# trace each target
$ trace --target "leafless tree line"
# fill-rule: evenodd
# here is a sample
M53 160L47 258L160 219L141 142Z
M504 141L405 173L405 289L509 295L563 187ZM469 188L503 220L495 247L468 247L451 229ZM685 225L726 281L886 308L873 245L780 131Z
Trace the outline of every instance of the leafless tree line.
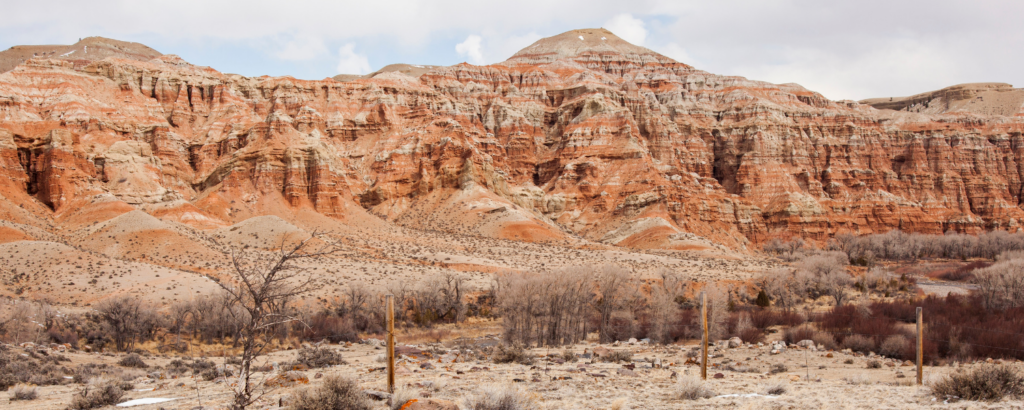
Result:
M987 309L1003 309L1024 307L1024 252L1018 251L1009 251L998 255L996 263L986 268L974 270L974 282L979 286L975 293L981 297L982 303Z
M555 346L578 343L595 332L602 343L633 338L648 338L655 342L672 342L681 338L695 338L701 335L701 327L696 315L697 305L695 300L685 297L701 290L708 294L710 334L712 338L721 338L729 334L728 318L732 307L743 292L718 284L695 284L668 270L659 272L656 278L645 280L635 279L627 269L615 265L568 267L556 271L539 273L506 273L498 276L493 289L496 309L503 320L505 342L518 345Z
M831 238L825 246L825 250L844 252L848 257L849 263L864 266L872 266L877 260L900 261L912 261L925 257L958 259L979 258L993 259L1003 252L1024 250L1024 233L1010 233L1006 231L996 230L976 235L964 234L951 231L941 235L906 233L899 230L893 230L885 233L859 236L847 233L838 234ZM776 255L787 261L797 261L815 253L817 251L801 238L786 240L775 238L763 245L764 252Z

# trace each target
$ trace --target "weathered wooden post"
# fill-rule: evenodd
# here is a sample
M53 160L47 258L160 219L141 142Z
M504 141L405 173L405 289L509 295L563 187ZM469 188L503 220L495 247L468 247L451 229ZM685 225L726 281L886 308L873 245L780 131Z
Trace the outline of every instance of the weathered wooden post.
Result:
M917 325L917 385L923 385L923 311L922 307L916 307Z
M702 350L701 373L702 380L707 380L707 373L708 353L709 337L707 315L707 308L706 293L702 291L700 295L701 311L702 333Z
M387 374L387 385L388 393L394 393L395 389L395 352L394 348L395 343L394 328L394 295L390 294L386 296L386 315L387 319L386 330L386 346Z

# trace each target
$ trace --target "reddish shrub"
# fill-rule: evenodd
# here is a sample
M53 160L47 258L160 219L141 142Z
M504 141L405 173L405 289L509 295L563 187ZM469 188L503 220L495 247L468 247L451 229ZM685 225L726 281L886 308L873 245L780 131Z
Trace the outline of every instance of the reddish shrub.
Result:
M783 332L783 340L789 344L794 344L804 340L811 340L815 337L816 331L809 325L803 325L805 326L792 327Z
M763 309L757 309L750 312L751 320L752 325L759 329L765 329L774 326L797 326L804 323L803 317L794 312L777 310Z
M738 337L745 343L757 343L765 341L765 336L763 332L759 329L755 328L751 328L746 330L739 333Z
M951 271L945 272L937 276L938 278L951 281L968 281L974 277L973 272L974 270L988 267L992 265L992 262L980 261L975 261Z

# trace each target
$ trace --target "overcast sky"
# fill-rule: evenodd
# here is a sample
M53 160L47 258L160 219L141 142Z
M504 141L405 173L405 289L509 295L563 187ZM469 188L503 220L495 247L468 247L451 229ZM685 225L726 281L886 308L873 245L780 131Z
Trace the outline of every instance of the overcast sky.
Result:
M288 75L317 80L340 73L368 73L390 63L449 65L464 62L483 64L500 62L538 39L576 28L606 27L625 39L706 71L779 83L795 82L837 100L909 95L964 82L1007 82L1024 88L1024 1L943 1L766 1L601 0L437 1L395 0L326 1L304 0L280 1L259 0L93 1L0 0L0 49L23 44L72 44L82 37L97 35L146 44L164 53L177 54L192 63L242 75Z

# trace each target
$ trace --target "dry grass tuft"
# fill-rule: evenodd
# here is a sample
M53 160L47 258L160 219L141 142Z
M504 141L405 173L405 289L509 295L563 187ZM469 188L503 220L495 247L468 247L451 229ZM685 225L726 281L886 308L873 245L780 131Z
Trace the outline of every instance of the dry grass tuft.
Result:
M336 409L357 410L368 410L372 407L370 401L354 381L335 375L325 376L323 383L315 388L305 388L296 392L295 401L290 408L294 410L332 410Z
M18 384L12 388L11 400L32 400L36 399L38 395L37 388L33 386L22 384Z
M531 365L534 361L534 356L528 353L521 346L510 346L498 345L493 357L493 361L498 364L511 363L517 363L525 365Z
M401 409L404 405L410 401L419 398L414 390L403 387L397 387L391 398L390 403L390 410L397 410Z
M613 351L609 354L605 355L600 358L602 362L608 362L612 363L621 362L628 362L632 361L633 352L626 350L621 350L619 351Z
M619 398L612 402L611 407L610 405L610 410L630 410L630 409L627 403L629 399L622 397L624 398Z
M706 384L703 380L696 376L681 376L676 386L676 395L679 399L688 400L694 400L713 397L715 394Z
M503 386L491 386L480 389L477 393L467 397L463 401L463 408L467 410L531 410L537 408L537 404L531 395L522 388L508 385Z

